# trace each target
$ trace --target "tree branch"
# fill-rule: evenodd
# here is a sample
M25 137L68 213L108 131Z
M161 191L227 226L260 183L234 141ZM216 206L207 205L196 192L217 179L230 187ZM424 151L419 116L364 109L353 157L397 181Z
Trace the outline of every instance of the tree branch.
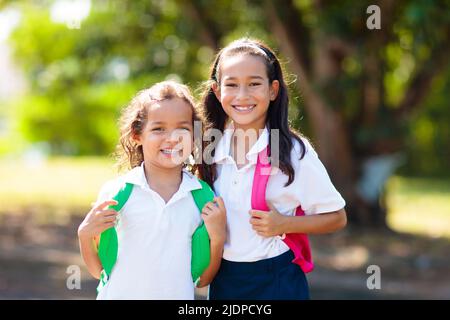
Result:
M433 80L435 76L445 69L449 62L450 50L450 29L448 26L445 31L445 37L434 49L431 53L429 59L425 62L420 70L416 74L412 80L401 101L396 109L395 116L398 118L404 118L409 116L416 109L421 105L421 103L426 96Z
M353 127L360 125L374 125L377 121L378 113L379 109L384 107L385 104L384 75L386 67L386 62L380 53L380 48L384 48L394 38L393 25L402 12L405 7L403 3L398 2L394 4L392 0L384 0L379 3L380 9L382 13L381 24L381 30L367 30L365 25L362 25L363 30L361 36L368 36L364 44L363 60L363 72L361 80L361 107L358 113L351 121Z
M300 80L297 84L305 101L305 105L313 130L313 134L317 143L316 149L329 170L334 179L337 184L347 190L351 189L351 182L353 178L352 172L354 168L351 156L351 152L346 124L341 114L329 107L323 97L316 92L312 76L306 72L306 68L300 57L296 43L299 39L292 34L292 29L287 25L285 20L276 13L273 7L269 2L267 10L269 20L280 47L286 57L290 57L290 65L295 74L297 74ZM326 55L325 59L331 59L330 55Z
M180 1L180 5L182 5L185 9L186 14L190 16L192 20L196 22L199 27L200 31L198 35L202 43L206 44L206 45L215 50L218 50L221 37L222 36L218 29L215 25L214 22L209 19L200 4L196 1Z
M304 23L302 14L294 4L292 0L280 0L275 6L271 0L266 1L266 10L269 14L269 16L275 13L285 26L286 35L292 45L295 46L294 51L297 60L302 64L302 68L307 75L310 72L311 64L310 50L311 38L310 30Z

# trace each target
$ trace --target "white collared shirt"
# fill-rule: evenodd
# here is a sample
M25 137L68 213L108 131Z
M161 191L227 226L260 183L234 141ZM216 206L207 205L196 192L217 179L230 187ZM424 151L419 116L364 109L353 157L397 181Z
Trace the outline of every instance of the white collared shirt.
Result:
M230 153L231 140L234 128L224 129L224 134L216 147L214 161L217 165L217 179L214 183L215 193L223 198L227 212L227 240L225 244L223 257L227 260L241 262L252 262L277 256L285 252L289 249L279 236L266 238L258 235L253 229L249 221L250 217L252 186L258 153L268 145L269 136L267 128L263 130L257 141L245 156L250 162L239 170ZM295 179L289 186L285 187L288 177L279 170L269 177L266 193L266 200L270 201L281 214L288 215L294 215L297 207L301 205L306 215L310 215L341 210L345 205L345 201L333 185L324 166L319 159L317 154L308 141L303 138L306 148L305 157L300 161L301 151L301 145L294 140L294 147L291 152L291 163L295 172Z
M134 168L124 175L105 184L101 190L98 198L98 202L112 198L126 181L135 185L127 202L120 212L116 228L119 242L117 261L106 285L98 294L97 299L194 299L194 286L191 274L191 247L192 235L201 222L201 216L190 191L201 188L199 181L188 172L183 171L182 181L178 190L166 204L163 199L158 193L149 188L145 175L143 165Z

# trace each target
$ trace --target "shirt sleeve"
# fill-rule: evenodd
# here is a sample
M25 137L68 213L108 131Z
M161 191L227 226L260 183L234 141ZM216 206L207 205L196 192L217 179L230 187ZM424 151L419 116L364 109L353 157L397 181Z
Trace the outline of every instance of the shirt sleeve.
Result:
M95 206L99 204L104 201L111 200L113 196L114 196L118 189L117 185L119 184L114 179L103 184L97 196L97 199L95 203Z
M296 141L296 151L293 150L292 163L295 170L295 177L293 182L297 199L300 201L300 204L306 215L310 215L336 211L344 208L346 202L336 189L331 181L326 169L320 160L316 152L307 140L303 139L306 147L306 152L304 158L299 161L300 153L298 152L300 145Z

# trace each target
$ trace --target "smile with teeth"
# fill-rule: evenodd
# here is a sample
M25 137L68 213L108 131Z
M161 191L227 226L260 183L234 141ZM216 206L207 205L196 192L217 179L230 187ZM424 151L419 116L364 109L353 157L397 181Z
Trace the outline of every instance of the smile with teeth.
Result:
M238 111L241 112L247 112L253 110L256 106L256 104L252 104L254 105L247 105L245 106L241 105L237 106L239 105L233 105L232 107Z
M182 149L161 149L161 151L163 154L170 155L176 154L182 151Z

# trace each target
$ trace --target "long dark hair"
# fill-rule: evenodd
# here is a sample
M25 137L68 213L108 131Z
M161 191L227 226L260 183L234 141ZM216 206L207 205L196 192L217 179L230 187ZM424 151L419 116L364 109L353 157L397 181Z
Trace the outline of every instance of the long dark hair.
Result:
M293 146L293 139L297 140L300 144L302 148L300 159L304 157L306 147L299 134L289 127L288 118L288 113L289 99L287 86L283 78L283 72L279 61L274 52L265 44L261 41L247 38L243 38L232 42L218 52L212 65L209 81L205 84L205 88L201 102L202 115L205 122L205 133L209 129L218 129L223 133L228 117L224 111L212 88L213 83L220 85L220 64L224 56L231 56L241 54L246 54L263 58L265 64L270 85L275 80L279 80L279 91L275 100L271 101L267 112L266 123L269 133L269 150L271 146L271 138L270 140L271 129L279 129L279 169L289 177L285 187L293 182L295 174L290 157ZM203 165L199 167L200 178L206 181L212 186L217 177L216 166L214 162L210 165ZM203 150L212 142L203 141Z

